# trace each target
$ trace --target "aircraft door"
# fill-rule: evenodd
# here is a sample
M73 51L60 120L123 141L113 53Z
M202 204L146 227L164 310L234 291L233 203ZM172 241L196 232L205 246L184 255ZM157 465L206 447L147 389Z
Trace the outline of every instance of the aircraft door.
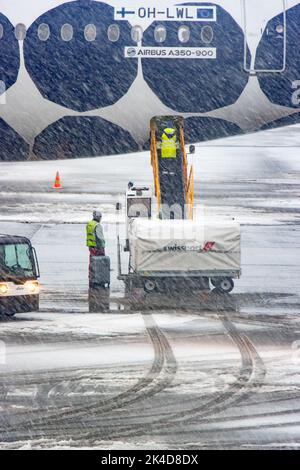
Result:
M267 2L260 0L241 0L242 6L244 29L244 70L253 74L261 72L270 73L284 72L286 65L286 0L272 0ZM249 49L251 54L250 58Z

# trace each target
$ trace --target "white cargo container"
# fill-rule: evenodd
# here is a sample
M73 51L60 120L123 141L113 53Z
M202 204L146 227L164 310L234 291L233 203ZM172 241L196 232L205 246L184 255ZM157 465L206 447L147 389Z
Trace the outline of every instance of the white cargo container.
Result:
M196 274L200 271L205 271L213 274L219 272L229 271L239 273L241 261L240 236L240 225L235 222L218 222L204 223L187 220L158 220L134 219L129 225L129 241L131 258L130 263L134 272L139 273L147 272L182 273Z
M213 220L204 222L187 220L148 220L144 218L136 218L129 221L128 230L130 258L128 274L122 274L120 258L119 254L119 278L125 281L143 285L147 292L156 290L158 286L175 278L185 280L199 280L199 286L207 285L209 278L213 286L224 292L230 292L234 286L233 279L241 276L241 244L240 225L234 221Z

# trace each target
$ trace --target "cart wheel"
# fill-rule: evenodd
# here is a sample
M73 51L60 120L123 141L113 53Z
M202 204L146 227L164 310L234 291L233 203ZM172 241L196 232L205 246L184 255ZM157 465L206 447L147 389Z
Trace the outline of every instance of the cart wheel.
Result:
M148 293L152 293L157 289L157 285L155 281L150 279L146 279L144 282L144 290Z
M216 278L210 278L210 281L213 286L214 287L218 287L220 283L220 279Z
M234 281L230 278L221 278L217 286L216 286L217 288L220 292L228 294L229 293L233 290L234 286Z

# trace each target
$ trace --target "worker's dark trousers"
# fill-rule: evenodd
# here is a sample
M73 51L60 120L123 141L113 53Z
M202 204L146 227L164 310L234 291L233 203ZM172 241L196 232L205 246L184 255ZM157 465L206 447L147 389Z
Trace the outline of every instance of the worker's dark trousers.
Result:
M90 254L89 265L89 283L91 286L91 279L92 281L91 272L91 259L92 257L101 256L105 256L105 250L104 248L90 247L89 250Z

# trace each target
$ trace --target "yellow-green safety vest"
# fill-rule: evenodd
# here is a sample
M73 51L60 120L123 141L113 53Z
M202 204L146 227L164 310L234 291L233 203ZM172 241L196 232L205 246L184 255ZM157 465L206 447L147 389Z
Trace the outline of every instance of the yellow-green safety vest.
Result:
M95 230L99 222L98 222L94 220L89 221L86 226L87 242L87 246L90 247L97 247L97 242Z
M172 129L166 129L161 138L162 142L161 143L161 157L164 158L176 158L177 154L177 150L178 146L176 134L170 138L169 138L165 132L170 131L172 131Z

